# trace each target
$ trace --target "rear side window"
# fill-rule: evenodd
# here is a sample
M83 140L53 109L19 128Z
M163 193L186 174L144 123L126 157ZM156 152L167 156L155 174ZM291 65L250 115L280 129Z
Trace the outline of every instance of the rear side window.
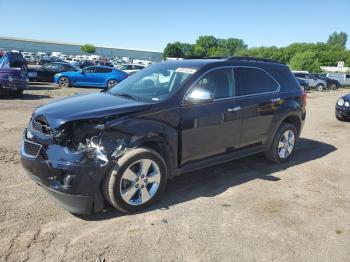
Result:
M278 83L262 70L257 68L240 68L234 68L234 74L236 90L238 96L246 95L257 94L276 91L278 88Z
M96 73L108 73L112 72L112 69L108 68L104 68L103 67L99 68L96 68Z

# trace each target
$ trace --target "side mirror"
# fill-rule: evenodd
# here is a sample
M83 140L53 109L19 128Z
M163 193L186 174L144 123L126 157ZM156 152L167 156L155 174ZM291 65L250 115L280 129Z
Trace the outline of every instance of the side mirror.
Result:
M199 87L195 87L187 94L185 98L185 102L189 104L196 104L212 102L213 100L213 95L210 91Z

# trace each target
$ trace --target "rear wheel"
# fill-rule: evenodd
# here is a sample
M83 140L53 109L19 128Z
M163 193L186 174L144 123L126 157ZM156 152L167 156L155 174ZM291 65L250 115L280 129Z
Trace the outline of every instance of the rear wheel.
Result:
M107 200L112 206L121 211L126 213L135 212L146 208L159 199L164 191L166 184L167 176L166 165L162 157L156 152L150 149L144 148L137 148L131 150L120 158L112 169L106 176L103 183L103 191Z
M316 90L321 92L322 90L323 92L325 88L323 84L317 84L316 86Z
M113 87L118 84L118 81L113 79L111 81L110 79L107 83L107 89L109 89Z
M287 123L282 123L277 132L276 133L271 145L270 149L267 151L265 153L266 158L271 161L276 163L287 162L290 158L294 151L295 146L298 135L297 129L294 125Z
M337 85L334 83L333 82L330 86L330 89L333 90L337 90Z
M65 76L61 77L58 79L58 83L59 87L61 87L65 88L70 86L70 82L68 77L63 77Z

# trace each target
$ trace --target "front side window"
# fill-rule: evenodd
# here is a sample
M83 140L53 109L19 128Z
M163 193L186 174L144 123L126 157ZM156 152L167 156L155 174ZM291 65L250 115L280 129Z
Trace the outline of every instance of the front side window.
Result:
M245 68L235 68L234 71L236 90L238 96L246 95L257 94L276 91L278 88L278 83L262 70L257 68Z
M234 96L234 82L232 74L232 69L230 68L225 68L223 69L216 69L209 72L208 73L198 80L197 84L195 84L195 88L200 88L205 89L209 91L213 94L214 99L226 98Z
M114 95L120 95L132 97L137 100L141 100L149 102L158 102L166 99L176 92L187 79L196 72L197 68L184 68L176 63L167 63L166 62L152 65L130 76L109 91Z

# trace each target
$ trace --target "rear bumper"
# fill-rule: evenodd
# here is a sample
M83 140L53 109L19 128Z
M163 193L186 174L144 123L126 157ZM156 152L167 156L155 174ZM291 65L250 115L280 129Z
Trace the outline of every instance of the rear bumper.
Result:
M28 89L29 87L29 82L27 81L6 81L1 84L1 85L3 89L17 90L20 89Z

